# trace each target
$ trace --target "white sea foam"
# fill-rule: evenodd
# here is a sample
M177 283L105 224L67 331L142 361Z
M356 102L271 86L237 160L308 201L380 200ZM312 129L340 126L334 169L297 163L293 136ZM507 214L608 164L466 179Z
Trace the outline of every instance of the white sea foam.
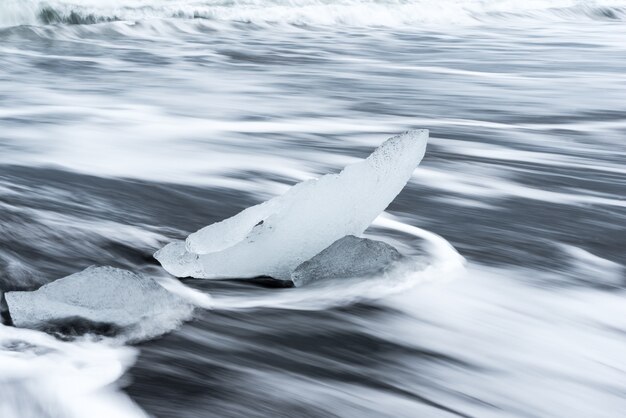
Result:
M508 174L501 172L497 173L494 169L471 163L465 163L461 176L446 169L423 168L414 176L420 184L449 192L470 196L474 199L478 197L485 198L501 198L512 197L567 205L580 206L593 204L623 208L626 207L626 199L611 195L593 194L584 190L575 190L563 191L547 190L540 187L531 187L518 182L512 179L503 179ZM463 164L457 164L458 168Z
M617 288L626 286L626 268L622 265L616 262L598 256L582 248L566 244L560 244L559 246L564 253L568 256L569 263L563 268L565 272L590 284L599 287L612 287Z
M71 342L63 342L41 332L0 325L0 396L0 417L5 418L83 418L87 416L98 418L142 418L147 416L131 400L117 390L117 381L134 362L136 350L128 347L120 347L105 341L97 342L86 340Z
M430 399L454 408L461 408L468 416L501 417L503 411L525 411L519 415L584 417L591 416L617 416L626 406L623 360L625 343L626 306L623 302L623 293L591 290L587 287L559 288L537 286L536 279L552 282L559 274L532 269L500 268L487 267L470 263L462 280L455 281L453 285L432 285L387 298L382 303L407 314L369 328L372 333L403 344L445 356L473 366L450 367L444 362L433 362L430 367L416 367L414 371L424 379L445 382L445 390L429 389ZM591 257L574 249L572 255L584 262ZM604 265L608 263L591 256L594 263ZM463 402L468 397L482 402ZM455 395L462 392L463 398Z
M463 0L299 0L292 1L278 0L240 0L232 1L208 0L118 0L105 2L97 0L5 0L0 7L0 26L51 23L95 23L116 20L134 21L143 19L166 18L200 18L240 22L305 24L310 25L395 26L421 24L470 24L479 22L517 19L544 20L585 20L600 19L611 20L623 18L626 14L626 3L622 0L599 0L591 2L582 0L531 0L523 2L511 0L493 0L485 1Z

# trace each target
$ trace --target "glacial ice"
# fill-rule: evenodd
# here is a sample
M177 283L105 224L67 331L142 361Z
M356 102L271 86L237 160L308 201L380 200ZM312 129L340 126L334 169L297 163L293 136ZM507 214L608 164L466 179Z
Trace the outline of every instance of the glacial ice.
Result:
M428 130L408 131L387 140L366 159L348 166L338 174L330 174L294 185L285 194L244 210L235 216L208 226L188 236L186 240L171 243L155 253L155 257L169 273L179 277L214 278L245 278L263 276L269 276L288 281L295 268L344 236L362 234L369 225L391 202L403 188L424 155L428 136Z
M192 314L193 306L178 296L169 292L153 279L140 276L125 270L109 267L92 267L45 285L34 291L19 291L7 292L5 296L13 324L18 327L40 329L68 322L91 323L96 327L109 326L123 330L133 329L131 339L146 339L169 331Z
M380 274L390 267L403 256L392 246L384 242L348 235L336 241L318 254L298 266L290 276L296 287L304 286L314 282L332 279L344 279L365 277Z

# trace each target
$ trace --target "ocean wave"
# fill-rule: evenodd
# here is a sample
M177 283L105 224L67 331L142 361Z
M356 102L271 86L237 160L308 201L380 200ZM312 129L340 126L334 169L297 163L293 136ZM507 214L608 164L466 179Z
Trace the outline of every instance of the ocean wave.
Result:
M594 1L574 0L533 0L522 2L507 0L442 0L437 2L428 0L206 0L167 1L163 0L122 0L103 2L95 0L7 0L0 5L0 26L63 24L92 24L115 21L134 21L159 18L190 19L202 19L263 24L268 23L281 23L301 25L380 26L390 27L423 24L468 24L486 22L508 21L517 19L570 21L591 20L623 20L626 16L626 0L598 0Z

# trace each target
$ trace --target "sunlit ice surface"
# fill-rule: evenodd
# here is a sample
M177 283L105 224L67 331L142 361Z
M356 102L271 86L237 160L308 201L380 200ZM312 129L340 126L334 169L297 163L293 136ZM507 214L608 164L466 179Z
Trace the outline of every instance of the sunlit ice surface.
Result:
M616 417L625 409L626 306L624 302L626 226L626 3L622 1L335 1L47 1L7 1L0 5L0 290L27 290L94 265L112 265L152 277L199 306L195 319L164 337L130 347L117 338L90 335L61 340L37 331L0 327L0 417L154 416L159 417L436 417L457 416ZM278 288L268 282L173 280L150 257L167 243L281 193L294 183L338 170L366 156L385 139L403 131L428 127L431 136L425 158L405 189L366 233L422 260L399 277L302 289Z

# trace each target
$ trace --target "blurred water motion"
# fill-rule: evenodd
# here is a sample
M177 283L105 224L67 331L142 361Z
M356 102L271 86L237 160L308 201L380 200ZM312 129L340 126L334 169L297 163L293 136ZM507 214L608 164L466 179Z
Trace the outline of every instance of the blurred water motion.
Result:
M162 417L445 417L618 417L626 406L626 304L624 298L626 254L626 32L623 2L481 2L459 1L431 2L191 2L135 1L119 7L92 1L68 3L56 0L43 7L35 1L0 4L0 148L0 290L29 289L92 265L111 265L164 279L151 254L165 243L279 193L296 182L336 170L364 156L387 137L407 129L430 128L431 140L424 162L389 210L401 227L375 226L368 233L410 252L424 244L409 232L413 225L443 236L467 259L466 271L452 281L444 269L437 279L408 289L344 296L299 293L258 283L185 280L185 284L210 296L215 309L199 311L196 319L168 336L139 345L136 363L133 350L110 340L59 342L41 333L0 326L0 417L70 417L139 415Z

